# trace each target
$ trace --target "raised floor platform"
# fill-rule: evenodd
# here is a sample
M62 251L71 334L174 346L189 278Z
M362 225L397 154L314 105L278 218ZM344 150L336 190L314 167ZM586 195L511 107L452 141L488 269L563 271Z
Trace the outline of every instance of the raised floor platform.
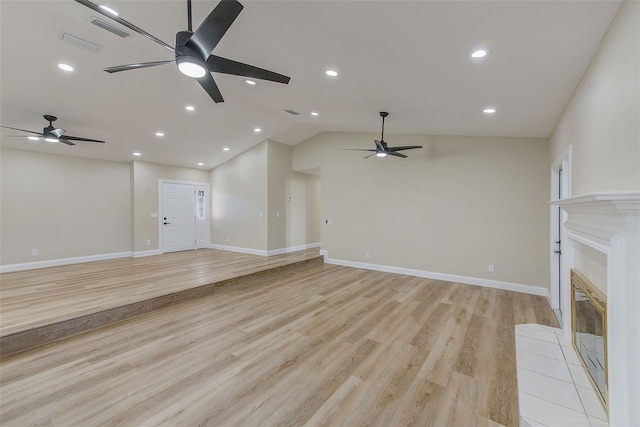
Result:
M127 258L0 274L0 357L5 357L91 330L106 326L158 309L215 293L224 289L253 284L262 278L311 264L323 262L318 250L315 248L271 257L266 257L209 249L173 253L143 258Z

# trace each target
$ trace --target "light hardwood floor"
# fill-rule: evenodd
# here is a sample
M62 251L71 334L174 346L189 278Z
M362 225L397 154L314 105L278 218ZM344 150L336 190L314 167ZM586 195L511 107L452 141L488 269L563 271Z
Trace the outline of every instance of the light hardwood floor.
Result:
M321 264L315 264L243 289L231 290L153 312L128 321L8 358L0 364L0 421L3 426L51 425L57 426L140 425L192 426L199 425L224 426L365 426L518 426L514 324L534 322L555 325L553 314L543 298L499 290Z

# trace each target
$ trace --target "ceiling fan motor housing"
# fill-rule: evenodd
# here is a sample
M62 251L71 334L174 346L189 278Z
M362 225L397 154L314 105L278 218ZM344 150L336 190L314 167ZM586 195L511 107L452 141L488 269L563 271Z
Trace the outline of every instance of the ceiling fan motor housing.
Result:
M208 70L202 54L197 48L190 47L188 43L194 32L189 31L181 31L176 34L176 51L175 56L176 62L179 67L181 63L186 62L193 64L197 64L205 70Z

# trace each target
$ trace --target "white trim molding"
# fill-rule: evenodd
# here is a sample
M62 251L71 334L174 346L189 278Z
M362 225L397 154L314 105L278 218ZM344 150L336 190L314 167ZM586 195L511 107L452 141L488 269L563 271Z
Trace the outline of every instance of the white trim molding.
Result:
M268 257L268 251L249 248L231 246L225 245L213 244L209 244L208 248L228 251L241 253L261 256Z
M552 206L559 206L568 213L568 220L563 224L569 244L565 246L568 269L574 266L579 245L585 245L606 255L607 332L608 396L610 426L633 426L640 425L640 373L640 279L640 191L627 192L599 192L551 202ZM568 300L571 292L569 287L563 290ZM563 327L571 330L570 323L572 319L568 318L568 322Z
M133 258L138 258L151 256L160 255L163 253L160 249L154 249L156 250L138 251L133 252Z
M326 249L319 252L324 256L324 263L350 267L405 275L431 279L453 282L505 290L542 296L549 299L549 294L548 289L536 286L480 278L443 273L376 264L366 263L330 258Z
M320 242L305 244L301 245L283 248L271 250L267 251L267 256L272 256L299 251L313 248L320 247Z
M0 266L0 273L4 273L51 267L82 263L130 257L133 255L131 251L115 253L93 255L49 260Z

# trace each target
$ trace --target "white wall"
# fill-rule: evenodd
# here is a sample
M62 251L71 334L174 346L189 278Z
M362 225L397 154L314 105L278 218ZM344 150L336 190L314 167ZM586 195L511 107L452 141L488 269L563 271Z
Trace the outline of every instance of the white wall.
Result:
M568 145L573 145L572 174L572 195L579 195L602 191L640 190L640 30L639 26L640 6L639 1L627 1L622 4L599 49L582 78L550 136L552 163Z
M525 138L498 138L392 135L386 137L390 145L423 145L425 149L408 151L409 159L364 157L365 153L342 150L345 148L370 148L376 135L352 133L322 133L294 147L294 171L321 168L322 220L331 220L331 224L322 224L322 249L327 250L330 258L514 283L548 288L549 276L548 243L548 199L549 179L548 166L549 148L547 139ZM495 266L495 273L487 272L489 263Z
M9 149L0 149L1 209L0 265L9 265L79 257L127 252L131 250L131 224L130 173L129 164L85 159ZM32 257L32 249L38 249L39 254Z

